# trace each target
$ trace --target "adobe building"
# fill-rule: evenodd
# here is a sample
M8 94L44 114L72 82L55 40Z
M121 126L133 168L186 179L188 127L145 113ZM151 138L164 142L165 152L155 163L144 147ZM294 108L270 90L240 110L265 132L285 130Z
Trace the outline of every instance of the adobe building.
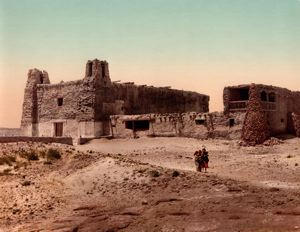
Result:
M201 139L214 138L245 140L245 135L252 136L252 141L247 141L247 145L253 145L261 143L270 136L276 136L282 134L293 134L300 137L300 92L294 92L287 89L265 85L248 84L235 86L225 87L223 92L224 112L191 112L167 114L161 114L125 115L110 115L112 128L113 137L157 136L179 136L192 137ZM249 100L250 90L251 86L255 91L255 97L254 102ZM265 135L259 142L258 139L263 133ZM260 112L256 113L252 111L258 108Z
M23 136L45 137L69 137L80 140L98 138L102 136L125 137L154 136L182 136L204 139L211 138L242 139L246 136L256 139L259 132L266 134L260 142L252 140L253 144L259 143L267 137L290 133L300 137L300 92L296 92L283 88L258 84L251 84L225 87L223 93L224 112L209 112L209 96L194 92L170 89L170 87L155 87L143 85L135 85L131 82L121 83L111 81L107 62L95 59L86 63L85 76L81 80L51 84L47 72L35 69L29 70L27 82L25 90L21 126L21 132ZM254 98L249 100L251 91ZM254 113L253 109L258 109L259 113ZM256 135L252 132L256 129Z
M108 62L95 59L86 63L85 77L81 80L51 84L49 77L47 72L36 69L29 70L27 82L24 95L23 110L21 124L21 131L24 136L52 137L94 138L113 134L110 116L115 115L165 114L171 113L198 112L209 112L209 96L194 92L170 89L169 87L155 87L143 85L134 85L134 83L122 83L112 82L110 78ZM149 128L149 122L137 122L130 127L143 128Z
M257 84L255 87L258 93L260 102L262 109L266 116L269 130L270 136L274 136L287 133L299 135L297 134L299 129L298 125L299 123L298 118L300 114L300 92L296 91L291 91L287 89L268 85ZM225 86L223 94L224 110L224 114L229 115L235 112L246 113L249 109L248 105L249 101L249 90L251 85L242 85L226 87Z

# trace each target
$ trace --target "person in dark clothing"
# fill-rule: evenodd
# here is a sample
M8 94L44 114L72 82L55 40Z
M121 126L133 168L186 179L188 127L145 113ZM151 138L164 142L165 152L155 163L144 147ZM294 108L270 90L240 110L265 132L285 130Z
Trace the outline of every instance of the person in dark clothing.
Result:
M202 164L201 166L202 160L201 162L202 157L201 159L202 155L202 151L200 149L198 152L197 150L194 154L194 161L196 166L196 170L200 172L201 172Z
M208 153L205 148L205 146L202 150L202 155L201 157L202 162L201 164L203 169L204 167L205 172L207 172L208 164L209 160Z

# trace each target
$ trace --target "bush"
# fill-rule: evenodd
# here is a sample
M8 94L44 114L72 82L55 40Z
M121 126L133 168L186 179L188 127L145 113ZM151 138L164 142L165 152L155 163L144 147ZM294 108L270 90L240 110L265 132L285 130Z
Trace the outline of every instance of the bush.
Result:
M159 177L161 175L158 171L154 170L150 170L152 171L149 171L149 175L152 177Z
M29 161L35 161L39 160L39 158L36 152L37 151L31 150L29 152L27 151L23 151L20 153L20 157L24 158Z
M5 155L7 156L0 157L0 165L2 165L6 164L10 166L12 166L12 163L16 162L16 158L13 156Z
M51 160L56 159L60 159L61 157L61 155L59 151L55 149L50 148L47 153L47 159Z

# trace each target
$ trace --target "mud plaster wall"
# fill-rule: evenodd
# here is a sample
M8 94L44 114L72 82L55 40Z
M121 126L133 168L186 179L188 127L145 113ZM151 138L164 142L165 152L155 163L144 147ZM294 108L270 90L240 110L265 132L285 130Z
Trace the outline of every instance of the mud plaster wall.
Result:
M201 113L189 112L191 113L173 114L147 114L135 116L125 115L117 115L111 116L112 134L115 137L123 138L136 136L140 137L147 136L165 136L169 137L174 136L180 136L197 138L201 139L214 138L239 139L241 135L241 130L245 115L245 113L234 113L225 116L223 113L214 112L216 113ZM131 120L149 120L150 122L149 130L132 132L133 130L125 128L125 122ZM231 127L229 126L229 119L233 119L235 124ZM198 119L204 120L204 124L195 124Z

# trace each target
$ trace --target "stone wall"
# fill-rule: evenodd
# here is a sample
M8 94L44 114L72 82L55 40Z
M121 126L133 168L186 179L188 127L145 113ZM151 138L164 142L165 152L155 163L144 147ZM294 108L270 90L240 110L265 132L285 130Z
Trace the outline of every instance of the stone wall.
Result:
M266 113L263 111L259 93L259 89L255 84L251 84L249 91L249 100L245 117L244 124L243 122L242 134L241 138L245 144L250 145L262 144L263 142L269 138L270 134L270 133L267 121Z

